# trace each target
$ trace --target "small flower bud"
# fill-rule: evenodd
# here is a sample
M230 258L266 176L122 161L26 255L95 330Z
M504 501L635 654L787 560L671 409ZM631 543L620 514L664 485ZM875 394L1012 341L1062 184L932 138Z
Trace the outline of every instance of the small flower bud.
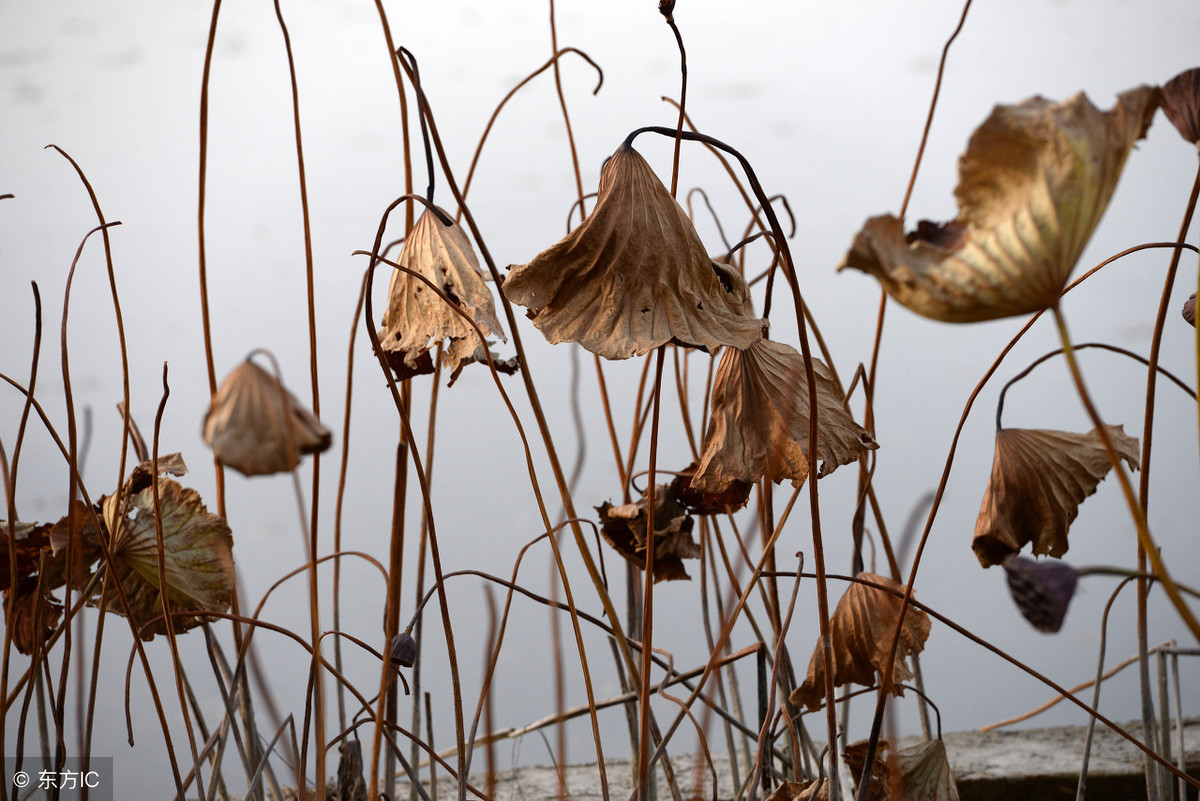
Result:
M410 667L414 665L417 653L416 642L409 632L405 631L398 634L393 638L390 650L390 660L394 666Z
M1010 592L1022 615L1038 630L1048 633L1056 632L1060 629L1077 584L1078 573L1073 567L1056 559L1036 560L1012 554L1002 562L1006 572Z

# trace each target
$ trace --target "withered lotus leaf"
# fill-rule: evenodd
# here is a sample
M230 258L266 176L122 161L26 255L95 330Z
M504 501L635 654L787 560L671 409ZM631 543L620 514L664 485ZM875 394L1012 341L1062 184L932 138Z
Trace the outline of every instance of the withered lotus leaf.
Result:
M454 374L467 362L485 360L486 344L467 321L424 283L399 270L393 272L389 288L388 308L383 317L379 339L389 363L401 378L434 371L429 349L444 341L446 345L442 353L442 364ZM503 328L496 316L493 299L470 241L458 224L445 225L432 209L426 208L407 237L397 261L403 267L426 278L472 319L484 335L493 335L505 339Z
M727 349L721 357L714 383L712 411L699 465L690 486L700 492L721 493L735 482L754 482L764 477L776 482L789 478L798 488L810 473L807 458L810 417L809 394L802 354L784 343L763 339L743 350ZM822 462L819 475L830 473L839 466L857 460L861 452L878 447L869 433L855 422L845 408L844 399L825 363L813 358L813 373L816 383L818 410L818 439L816 455Z
M13 542L15 546L15 565L10 564L10 554L7 542L10 534L10 525L8 521L0 520L0 560L0 588L7 589L21 580L37 574L41 561L42 553L50 549L49 533L53 524L30 523L15 521L11 524Z
M1192 68L1175 76L1162 87L1164 113L1185 140L1195 145L1200 145L1200 68Z
M892 751L890 740L880 740L872 773L872 783L867 797L888 801L958 801L959 797L955 780L951 771L944 742L939 737L917 743L909 747ZM861 783L866 758L867 744L865 740L848 745L844 753L846 763L857 782Z
M712 261L687 215L658 179L647 162L630 146L622 145L602 169L597 204L591 215L562 240L526 264L513 266L501 288L507 297L528 308L528 314L549 342L575 341L602 358L623 359L642 354L668 342L714 351L722 346L745 348L761 337L763 321L744 314L743 303L750 295L745 281L735 269Z
M700 557L701 549L691 536L694 522L664 484L656 487L653 540L655 549L653 569L654 581L690 579L682 559ZM646 560L648 499L644 495L638 502L616 506L607 501L597 508L601 524L601 535L622 556L636 566L644 568Z
M853 267L875 276L889 296L921 315L949 322L970 322L1024 314L1052 307L1108 204L1129 152L1148 127L1161 99L1159 89L1142 86L1119 95L1114 109L1102 113L1081 93L1060 104L1037 96L1012 106L998 106L972 136L965 154L959 159L958 218L944 225L922 222L906 236L902 221L889 214L868 219L838 269Z
M205 613L227 611L232 600L235 581L230 530L224 519L207 511L197 492L165 477L158 480L168 603L170 611L194 614L172 616L175 632L186 631L202 622ZM112 534L110 545L113 562L113 580L120 582L130 606L128 611L143 638L151 639L155 633L166 633L160 589L153 485L128 496L123 517L113 496L102 499L105 523ZM123 614L125 610L112 583L106 585L108 608Z
M1061 557L1068 549L1068 529L1084 499L1094 492L1111 467L1103 442L1095 429L1086 434L1050 430L1000 429L996 435L993 467L977 520L972 548L984 568L1000 563L1032 541L1034 554ZM1138 469L1140 452L1138 440L1125 434L1122 426L1105 426L1118 454L1133 469Z
M332 438L330 433L274 376L247 359L226 377L205 418L203 429L204 439L221 462L249 476L287 472L297 467L302 454L321 452L330 446Z
M897 751L889 759L890 770L899 771L904 801L958 801L959 797L956 782L950 767L944 741L939 738L934 738Z
M888 587L902 594L905 586L888 578L864 572L857 577L878 586L854 582L843 595L830 620L833 655L833 685L837 687L852 683L870 687L876 683L875 673L883 674L900 611L902 597L879 587ZM910 605L906 611L892 669L892 683L884 689L895 695L902 695L902 683L914 676L904 661L910 654L920 653L931 629L930 618L923 612ZM804 682L791 693L790 700L792 704L814 710L820 708L825 698L825 662L823 645L818 638Z
M19 652L27 655L43 648L47 640L57 627L62 615L63 608L62 603L43 588L39 592L37 576L20 578L16 585L5 590L3 607L6 619L11 612L13 643Z
M697 462L692 462L675 476L669 485L670 492L683 507L694 514L727 514L737 511L747 504L754 483L734 480L721 492L702 492L691 485L697 468Z

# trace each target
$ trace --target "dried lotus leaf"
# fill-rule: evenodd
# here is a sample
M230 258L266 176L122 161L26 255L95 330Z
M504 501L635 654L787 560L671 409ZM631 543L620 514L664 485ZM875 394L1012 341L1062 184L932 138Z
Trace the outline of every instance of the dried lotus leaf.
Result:
M320 452L328 448L332 440L330 432L273 376L248 359L227 376L206 416L203 429L204 439L221 462L249 476L292 471L298 464L301 455Z
M701 459L690 487L705 493L722 493L735 482L754 482L764 477L776 482L789 478L798 488L810 473L807 459L810 417L809 394L802 354L784 343L763 339L742 351L728 349L722 356L715 378L712 413L703 446ZM828 367L815 357L812 361L819 413L817 458L822 460L820 475L828 474L839 466L857 460L861 452L879 447L872 438L845 410L844 399Z
M524 265L514 265L501 287L507 298L528 308L528 314L549 342L575 341L602 358L623 359L640 355L669 342L715 352L721 346L744 348L760 338L764 321L746 315L742 307L750 293L740 272L712 261L688 217L640 154L625 144L607 162L601 175L597 204L591 215L565 238Z
M838 687L852 683L871 687L876 683L875 674L884 672L900 611L904 586L886 577L861 572L857 577L878 586L856 582L852 583L840 600L830 620L833 655L833 686ZM909 655L921 652L932 626L926 614L910 605L906 611L892 668L891 685L883 688L895 695L902 695L901 683L913 677L903 660ZM820 708L825 699L825 664L823 644L818 639L804 682L791 693L790 700L796 707L804 706L811 710ZM892 592L880 587L892 588Z
M839 268L853 267L875 276L889 296L921 315L946 322L971 322L1035 312L1053 306L1109 202L1129 152L1148 127L1161 99L1158 88L1140 87L1119 95L1116 106L1108 112L1098 111L1082 93L1058 104L1037 96L1012 106L998 106L976 131L959 163L958 219L942 225L924 222L906 236L902 221L889 214L870 218L858 234Z
M670 492L667 484L656 487L653 541L655 546L653 569L654 581L690 579L682 559L699 558L701 551L691 534L694 522ZM636 566L644 568L647 554L647 516L648 500L644 495L638 502L616 506L607 501L597 508L600 517L602 537L627 560Z
M197 492L163 477L158 483L168 608L174 613L192 613L172 616L174 631L181 632L200 624L205 612L226 612L232 600L235 580L230 529L223 518L207 511ZM128 612L143 638L149 639L158 633L166 633L159 579L159 555L154 492L152 485L128 497L124 515L119 517L115 496L103 499L105 523L113 533L110 545L114 580L122 585L129 610L123 606L115 587L110 583L105 584L109 609L123 614Z
M429 349L444 341L442 364L453 373L470 361L485 361L485 344L472 326L441 297L420 280L398 270L393 272L389 288L389 299L379 335L380 344L390 364L401 378L434 371ZM505 338L503 328L496 316L493 299L470 241L458 224L446 225L433 209L427 208L419 218L406 238L396 263L425 278L472 319L484 335Z
M1049 430L1002 429L997 432L993 467L977 520L972 548L984 568L1000 563L1032 541L1034 554L1060 557L1068 551L1068 529L1084 499L1094 492L1111 467L1103 442L1096 430L1083 434ZM1134 469L1138 468L1140 452L1137 439L1126 435L1122 426L1106 426L1119 456Z

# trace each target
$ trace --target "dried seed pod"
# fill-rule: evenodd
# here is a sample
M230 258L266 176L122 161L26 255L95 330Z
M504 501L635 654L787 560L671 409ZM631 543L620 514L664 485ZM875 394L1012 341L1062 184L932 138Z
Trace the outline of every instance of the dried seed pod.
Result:
M395 635L392 641L390 651L390 660L394 666L410 667L414 665L417 653L417 648L415 640L407 630Z
M1061 557L1068 549L1067 530L1078 514L1078 506L1094 492L1111 467L1102 439L1096 430L1083 434L1050 430L1002 429L996 434L993 468L978 517L972 547L983 567L1002 563L1007 556L1017 553L1029 542L1034 554ZM1140 449L1138 440L1125 434L1122 426L1105 426L1119 456L1134 469L1139 465Z
M1196 293L1193 293L1185 303L1182 309L1182 316L1185 321L1194 327L1196 326L1195 317Z
M1068 564L1054 559L1038 560L1015 555L1005 559L1003 563L1010 593L1022 615L1038 630L1047 633L1057 632L1061 627L1077 584L1078 572Z
M331 433L273 376L248 359L225 378L205 418L203 429L204 439L221 462L249 476L287 472L296 467L302 454L322 452L331 445Z

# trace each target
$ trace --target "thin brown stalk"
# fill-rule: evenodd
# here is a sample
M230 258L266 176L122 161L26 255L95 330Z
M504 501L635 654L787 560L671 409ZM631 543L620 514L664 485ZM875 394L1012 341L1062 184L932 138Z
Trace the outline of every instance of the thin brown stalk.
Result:
M657 350L655 361L655 377L652 391L653 405L649 459L649 480L647 488L646 538L647 543L644 572L642 616L642 655L639 698L640 708L638 747L638 770L637 777L643 801L649 798L650 787L649 772L651 674L651 654L653 646L653 601L656 524L656 509L655 504L657 488L656 475L662 377L665 351L665 346L660 346Z
M960 437L976 400L1008 354L1046 311L1042 310L1033 314L1006 345L986 371L969 395L952 438L941 477L937 486L913 560L901 605L897 625L892 637L884 683L891 681L891 663L899 643L901 622L912 598L912 592L923 554L948 483ZM1105 259L1082 274L1063 289L1059 300L1105 267L1131 254L1142 250L1161 248L1175 248L1196 249L1189 245L1174 243L1146 243L1125 249ZM868 751L871 756L871 741L877 745L879 733L882 727L883 715L889 696L885 693L878 693Z
M463 198L467 196L482 149L502 109L517 92L536 77L548 69L553 68L556 84L564 114L576 177L577 186L582 197L582 185L573 136L562 93L558 62L564 54L573 53L581 57L596 70L598 78L592 94L597 94L603 83L603 70L585 52L573 47L554 49L554 53L546 62L515 85L502 99L494 110L480 138L468 169L461 191ZM552 48L556 36L553 24L553 3L551 3L551 14ZM454 220L459 220L462 214L461 207Z
M173 617L170 613L167 583L165 538L163 529L159 474L159 444L162 419L170 393L167 365L164 361L162 376L163 392L155 416L152 451L152 471L151 484L153 501L158 579L158 586L175 681L183 721L188 740L200 795L204 796L204 787L199 772L200 764L195 737L184 689L184 668L179 653Z
M1144 515L1149 515L1149 488L1157 380L1157 370L1166 316L1182 251L1177 249L1172 251L1169 265L1164 283L1151 341L1148 365L1142 444L1141 472L1138 497ZM1149 582L1139 579L1137 587L1137 633L1139 660L1139 684L1141 699L1143 735L1149 742L1154 730L1154 712L1150 685L1148 639L1148 604ZM1200 191L1200 164L1197 171L1176 241L1185 242L1192 220ZM1157 788L1154 779L1156 772L1147 759L1145 766L1148 796L1153 801ZM1147 559L1143 543L1139 538L1136 552L1138 571L1146 571Z
M803 565L803 553L797 553L800 563L789 599L788 606L776 639L767 711L767 719L773 718L778 679L784 654L784 638L789 628L797 597ZM751 784L746 797L754 798L758 783L764 772L769 770L770 759L765 756L768 749L768 727L765 720L759 733L755 765L749 774Z
M1052 309L1069 368L1079 396L1103 443L1127 503L1140 540L1147 555L1156 577L1163 583L1164 589L1185 624L1200 642L1200 623L1188 606L1179 589L1171 577L1149 530L1145 515L1108 433L1091 399L1077 362L1063 315L1057 305Z
M312 239L300 114L298 85L289 31L282 14L279 0L275 0L274 9L283 39L288 64L304 243L312 408L313 415L320 419L320 409ZM318 554L320 463L320 453L313 453L311 464L311 510L309 516L309 556L312 567L309 584L310 632L315 652L320 637L319 584L315 563ZM325 699L322 675L314 666L314 734L320 750L325 740ZM314 769L318 801L324 799L326 774L324 760L318 757ZM305 754L301 754L300 766L300 785L304 787Z

